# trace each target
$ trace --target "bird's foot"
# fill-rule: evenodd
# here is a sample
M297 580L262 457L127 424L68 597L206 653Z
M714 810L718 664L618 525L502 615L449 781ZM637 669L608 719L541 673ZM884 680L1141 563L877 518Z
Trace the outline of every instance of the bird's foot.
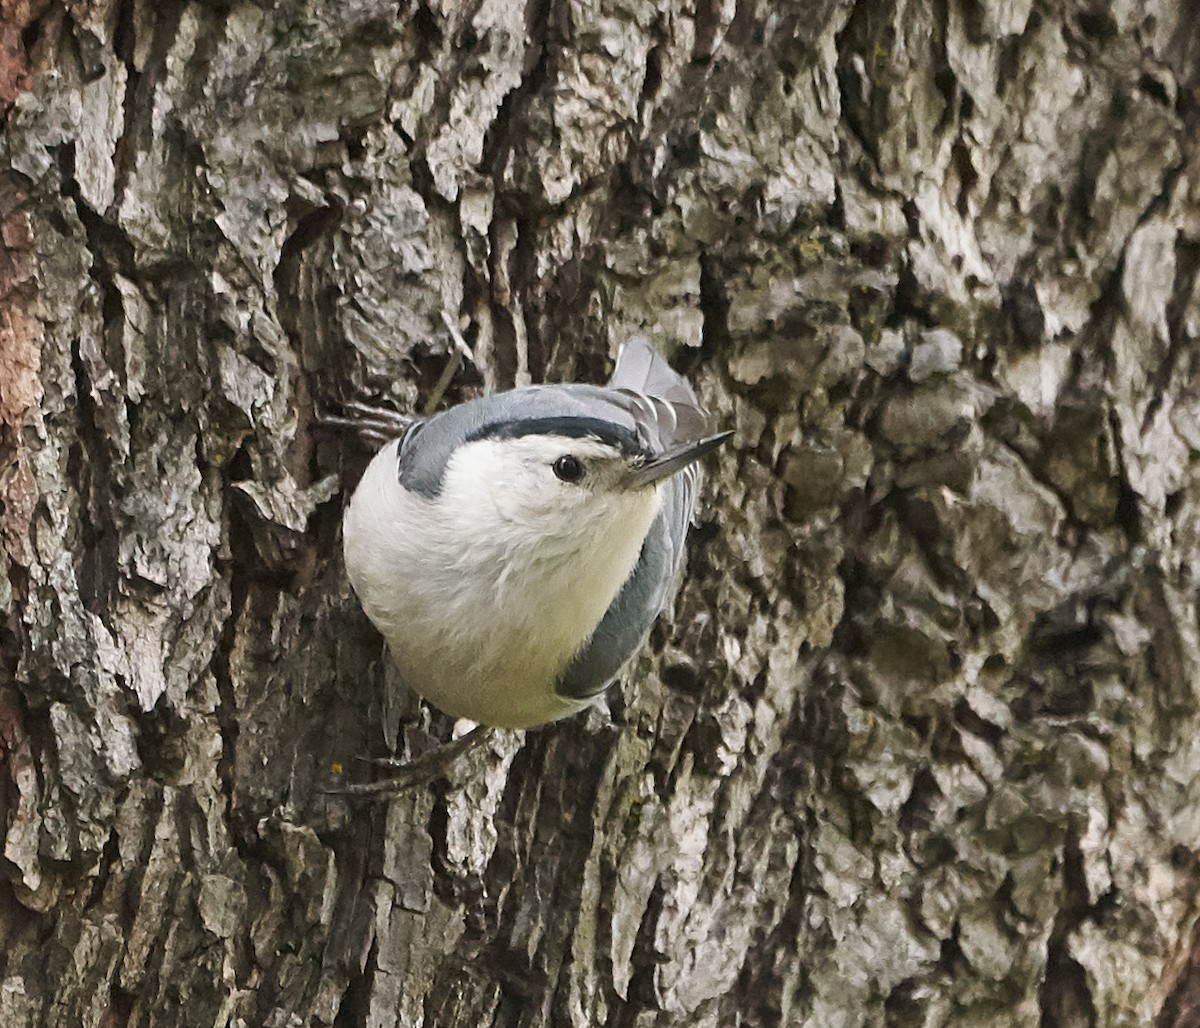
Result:
M316 414L317 423L327 427L352 430L367 442L378 445L400 437L415 420L413 416L401 414L390 409L354 401L338 403L335 409L317 409Z
M355 401L336 402L332 408L318 408L315 413L316 422L323 427L352 430L370 444L380 445L402 436L416 418L412 415L404 415L387 408ZM442 312L442 319L451 338L450 355L437 382L422 408L421 417L429 417L436 411L452 381L465 360L475 365L475 357L449 313Z
M437 382L422 409L424 416L431 416L436 410L455 376L462 366L464 359L475 365L475 358L473 352L467 344L454 320L447 312L442 311L442 319L453 343L449 358Z
M464 735L448 743L442 744L411 760L395 758L360 758L363 762L394 771L388 777L372 782L327 787L321 791L330 794L364 797L385 796L428 785L440 779L454 780L467 764L471 755L495 738L496 730L478 725Z

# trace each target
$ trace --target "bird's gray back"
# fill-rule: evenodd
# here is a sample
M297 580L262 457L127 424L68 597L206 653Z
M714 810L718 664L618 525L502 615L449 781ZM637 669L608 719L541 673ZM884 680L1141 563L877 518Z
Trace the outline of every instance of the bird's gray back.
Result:
M575 384L530 386L473 400L413 424L405 434L400 447L400 481L409 490L431 497L439 495L448 461L459 447L473 439L535 432L597 436L629 452L650 457L679 442L701 438L708 430L708 420L689 385L641 339L629 342L622 351L608 387ZM420 437L420 446L410 445Z

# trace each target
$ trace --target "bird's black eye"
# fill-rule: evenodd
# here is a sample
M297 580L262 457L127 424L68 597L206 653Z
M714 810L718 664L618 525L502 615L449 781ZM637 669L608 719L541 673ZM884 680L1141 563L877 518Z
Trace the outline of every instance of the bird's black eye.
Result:
M553 462L552 469L557 478L564 482L571 483L578 483L584 476L585 470L580 460L572 455L564 455Z

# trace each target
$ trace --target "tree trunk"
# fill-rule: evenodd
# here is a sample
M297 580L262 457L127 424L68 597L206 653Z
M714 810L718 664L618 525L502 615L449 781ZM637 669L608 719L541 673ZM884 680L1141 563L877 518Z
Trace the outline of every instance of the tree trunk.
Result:
M524 1025L1195 1025L1200 1023L1200 460L1200 49L1195 12L1167 1L881 0L643 2L291 0L281 3L1 0L0 101L4 106L0 355L0 1025ZM324 791L376 773L357 758L414 750L450 723L406 694L347 586L340 556L340 504L370 455L354 439L322 431L314 412L353 397L415 411L435 398L451 347L443 313L461 325L476 358L450 380L447 402L536 380L602 381L622 340L646 333L686 371L737 443L712 462L683 594L605 707L502 743L463 778L372 804Z

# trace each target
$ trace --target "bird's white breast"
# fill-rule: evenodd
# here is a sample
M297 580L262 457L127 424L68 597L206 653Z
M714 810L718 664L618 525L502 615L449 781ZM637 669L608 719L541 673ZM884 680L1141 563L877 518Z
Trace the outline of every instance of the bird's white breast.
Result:
M555 683L562 670L589 637L632 571L661 501L657 489L591 495L559 483L547 472L549 463L538 450L540 436L519 440L479 440L460 447L447 465L440 495L432 498L406 490L397 479L397 442L384 447L369 466L347 510L344 523L344 551L349 578L370 619L384 635L406 681L446 713L499 727L528 727L562 717L587 704L556 695Z

